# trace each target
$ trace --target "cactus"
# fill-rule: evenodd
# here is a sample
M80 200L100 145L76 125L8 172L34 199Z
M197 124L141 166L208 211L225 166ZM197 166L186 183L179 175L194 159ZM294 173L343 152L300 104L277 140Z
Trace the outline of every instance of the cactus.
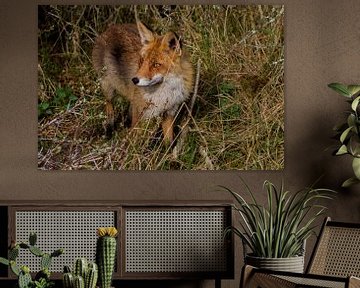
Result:
M96 263L89 263L87 273L86 271L85 284L85 288L95 288L96 286L97 281L98 277L98 267Z
M31 232L29 236L29 243L31 246L35 246L37 241L37 237L36 233L32 232Z
M34 255L38 257L42 257L44 253L37 247L35 246L30 245L28 249L29 249L30 252Z
M50 279L50 273L49 269L51 264L52 258L59 256L63 253L63 249L59 249L50 254L42 252L40 248L35 246L37 238L36 233L30 233L29 240L29 244L22 242L18 243L12 242L8 252L8 259L0 257L0 263L10 266L12 271L18 278L18 284L19 288L38 287L38 283L51 284ZM38 272L35 277L35 281L32 280L29 267L25 266L19 267L16 262L20 249L28 250L29 252L38 257L41 257L41 271Z
M85 288L85 285L84 280L82 276L77 275L74 277L73 286L75 288Z
M32 279L30 273L29 268L25 266L26 267L22 267L20 274L19 273L18 284L19 288L28 288L32 282Z
M71 270L69 266L64 266L63 280L63 284L64 288L76 288L80 287L87 288L95 288L98 276L98 269L96 263L88 263L87 259L83 258L77 258L74 264L74 270L72 274Z
M8 251L8 254L9 260L13 260L15 261L19 254L19 247L17 244L16 246Z
M96 259L99 271L99 282L101 288L110 288L112 279L112 276L114 269L116 254L116 238L117 232L116 228L112 227L105 228L97 228L97 234L99 237L97 240L96 255Z
M85 278L86 273L88 266L88 264L87 259L83 258L79 258L75 261L74 270L74 274L77 276L81 276L84 280Z
M74 277L72 273L68 272L67 272L65 273L64 273L62 278L63 282L63 287L66 288L73 288L74 284Z
M41 264L40 262L41 269L45 269L45 268L49 269L52 261L52 258L50 254L46 253L44 253L41 258Z

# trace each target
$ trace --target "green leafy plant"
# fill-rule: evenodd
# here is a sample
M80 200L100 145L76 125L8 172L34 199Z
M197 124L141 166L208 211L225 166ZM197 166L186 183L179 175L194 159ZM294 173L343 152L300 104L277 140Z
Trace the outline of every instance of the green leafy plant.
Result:
M314 231L315 225L315 220L324 213L326 207L317 204L318 200L323 199L331 199L331 195L334 191L326 189L320 189L306 188L292 194L284 189L283 183L279 190L270 181L265 181L264 185L267 195L267 207L258 203L249 187L245 184L247 192L251 198L252 202L248 202L239 194L226 187L220 186L233 195L237 203L232 207L240 214L240 228L234 227L229 227L226 232L232 232L243 240L244 245L248 246L252 252L252 256L258 257L275 258L285 258L297 256L302 254L304 242Z
M64 87L59 87L55 90L55 94L53 98L49 100L44 100L39 102L38 105L38 117L40 118L53 114L55 108L57 108L63 110L69 110L75 103L78 99L73 93L72 89L66 86Z
M337 126L334 130L339 133L340 147L333 153L336 155L343 155L350 154L353 158L352 165L354 176L346 180L342 185L344 187L348 187L354 184L360 183L360 108L359 104L360 100L360 85L346 85L338 83L332 83L328 85L328 86L335 91L341 95L347 98L347 102L351 105L351 109L347 118L347 121L341 125Z
M58 249L51 253L51 254L43 252L41 249L36 246L37 239L37 235L34 233L30 233L29 239L29 243L21 242L12 244L8 252L8 259L0 257L0 263L9 266L14 274L18 277L18 288L47 288L52 287L54 283L50 279L51 274L49 269L52 261L52 257L57 257L63 254L63 249ZM25 265L19 266L16 262L20 249L24 249L27 250L34 255L40 258L40 265L41 269L35 276L34 281L31 276L29 267Z

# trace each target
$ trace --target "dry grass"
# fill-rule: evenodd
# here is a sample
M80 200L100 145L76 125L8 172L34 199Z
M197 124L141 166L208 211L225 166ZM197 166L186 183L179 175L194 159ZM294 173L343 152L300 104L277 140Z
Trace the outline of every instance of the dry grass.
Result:
M96 169L137 169L142 170L165 169L208 169L212 170L227 169L284 169L284 63L283 6L141 6L137 7L140 19L159 34L172 29L181 36L194 64L200 59L201 63L200 78L197 98L191 115L188 103L182 107L177 118L176 141L173 147L164 146L158 127L160 122L156 119L142 123L133 130L125 127L128 104L119 98L116 107L119 116L117 131L110 140L105 137L104 124L105 120L104 99L90 59L91 51L95 37L111 23L134 22L134 6L39 6L39 61L38 65L39 85L38 165L40 169Z

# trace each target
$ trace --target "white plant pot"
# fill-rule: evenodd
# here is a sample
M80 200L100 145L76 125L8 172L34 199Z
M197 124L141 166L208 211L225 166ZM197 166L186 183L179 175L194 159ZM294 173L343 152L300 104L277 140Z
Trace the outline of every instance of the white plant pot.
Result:
M245 263L252 266L259 268L272 270L279 271L293 272L302 273L304 272L304 256L298 256L286 258L269 258L257 257L249 255L245 255Z

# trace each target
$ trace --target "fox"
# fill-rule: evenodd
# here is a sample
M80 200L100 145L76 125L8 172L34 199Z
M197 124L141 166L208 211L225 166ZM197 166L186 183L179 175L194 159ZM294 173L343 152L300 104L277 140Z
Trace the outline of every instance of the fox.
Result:
M134 24L113 24L96 38L92 53L92 60L93 66L100 78L100 84L106 101L105 105L106 115L106 130L108 135L112 135L115 121L114 98L120 95L129 101L130 126L133 127L140 121L157 117L161 117L161 126L164 140L168 143L174 142L174 123L176 114L182 103L186 102L192 91L194 83L194 71L188 56L183 48L181 39L175 32L169 31L163 35L159 35L152 31L138 19Z

